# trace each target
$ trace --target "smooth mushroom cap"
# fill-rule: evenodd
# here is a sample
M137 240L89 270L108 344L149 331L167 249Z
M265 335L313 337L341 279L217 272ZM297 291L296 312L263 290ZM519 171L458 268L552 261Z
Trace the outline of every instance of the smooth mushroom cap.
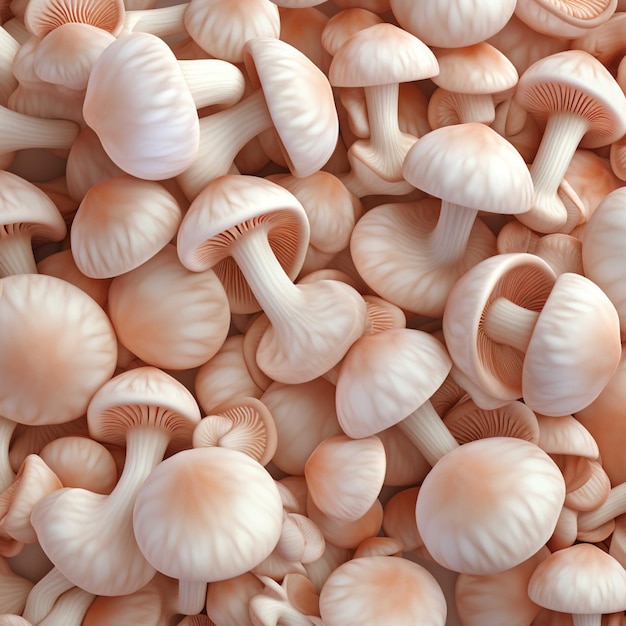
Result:
M346 42L349 37L360 30L383 22L382 18L375 13L364 8L357 7L343 10L330 17L323 30L321 39L321 43L323 47L330 55L334 56L342 45Z
M157 37L146 33L132 33L121 38L106 48L94 65L88 83L83 106L83 114L86 122L98 135L106 152L122 170L139 178L158 180L170 178L183 172L194 161L199 145L199 122L195 104L177 60L167 44Z
M151 259L140 266L114 279L109 292L109 314L120 342L138 357L147 363L165 369L183 370L201 366L216 354L226 339L230 324L230 311L226 294L222 285L213 271L191 272L180 263L175 246L168 244Z
M269 243L286 274L292 279L296 277L304 261L309 240L309 224L304 209L295 196L281 186L256 176L228 175L219 178L208 184L192 203L180 226L177 241L178 254L184 266L196 272L212 268L225 286L232 313L246 313L258 311L260 307L239 268L229 253L229 246L237 242L241 234L258 226L266 230Z
M71 249L78 268L86 275L93 278L111 278L135 269L159 252L175 235L182 218L182 212L175 198L159 182L136 179L127 175L119 175L96 184L87 192L80 205L71 227Z
M307 176L321 169L333 154L338 140L339 127L332 89L324 73L300 51L281 40L269 37L258 37L247 42L244 51L244 62L253 87L262 88L266 104L279 137L281 150L291 172L298 177Z
M445 597L435 578L424 567L406 559L390 556L370 556L353 559L337 567L327 579L320 593L320 613L325 626L342 626L359 623L365 626L381 626L392 623L398 626L420 625L427 626L443 626L446 620L447 608Z
M581 543L555 552L539 565L531 577L528 586L529 597L540 606L561 612L581 615L613 613L626 610L626 571L617 560L593 544Z
M403 173L406 180L419 189L449 202L473 209L502 214L519 214L529 210L532 202L533 184L527 167L519 153L511 144L488 126L478 123L467 123L442 127L429 132L413 146L407 155L403 168Z
M471 574L493 574L514 567L534 554L546 543L554 530L565 499L565 483L559 468L541 448L529 442L509 437L496 437L473 441L458 447L440 459L423 481L416 503L416 517L418 529L428 551L438 563L454 571Z
M133 511L133 525L138 544L146 559L159 571L169 576L183 580L209 582L231 578L251 570L271 553L279 538L283 521L283 507L276 485L268 472L249 456L241 452L224 448L199 448L183 451L165 460L156 467L139 490ZM158 525L153 522L157 519L162 520Z
M28 274L7 277L0 280L0 327L4 330L0 335L0 415L18 422L34 425L61 423L75 419L84 414L93 395L113 375L117 357L117 343L111 323L102 309L87 295L76 287L60 279L44 275Z
M352 438L368 437L394 425L401 421L426 402L443 382L450 370L451 362L445 349L439 341L425 332L404 328L390 330L362 337L347 354L341 366L336 388L336 404L338 420L344 432Z

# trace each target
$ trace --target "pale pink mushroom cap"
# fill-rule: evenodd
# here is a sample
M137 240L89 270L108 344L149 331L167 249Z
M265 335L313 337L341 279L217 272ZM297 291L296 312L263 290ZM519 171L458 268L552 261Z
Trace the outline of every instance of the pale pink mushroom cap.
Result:
M346 42L349 37L360 30L382 22L382 18L370 10L358 7L347 9L340 11L330 18L323 30L321 39L321 43L323 47L330 55L334 56L342 45Z
M475 0L450 0L434 3L427 0L390 0L391 8L400 26L419 37L428 45L452 48L470 45L487 39L502 29L513 14L516 4L516 0L506 0L499 2L483 2Z
M546 543L554 530L565 499L565 483L559 468L541 448L529 442L509 437L495 437L473 441L458 447L440 459L423 481L416 503L416 517L418 529L428 551L439 564L454 571L471 574L492 574L509 569L531 557Z
M121 169L139 178L161 180L178 175L190 166L196 156L199 144L199 123L195 104L177 60L166 43L157 37L146 33L132 33L121 38L106 48L93 67L87 87L83 109L84 120L98 135L106 152Z
M271 553L279 539L283 521L283 507L278 489L270 475L262 466L244 453L224 448L200 448L181 452L160 463L153 471L139 491L133 512L133 524L138 543L143 554L156 569L171 577L186 581L209 582L231 578L243 574L257 565Z
M396 626L442 626L446 623L447 607L444 595L435 578L422 566L409 560L392 556L368 556L353 559L337 567L327 579L320 593L320 615L325 626L344 626L348 624L360 624L364 626L381 626L389 624Z
M339 134L339 125L331 85L322 71L300 51L281 40L269 37L258 37L247 42L244 51L244 62L253 87L262 88L265 101L280 141L281 151L291 172L298 177L308 176L321 169L330 158L335 149Z
M529 597L540 606L556 611L569 613L575 615L598 615L598 624L600 615L604 614L624 611L626 607L626 571L620 562L593 544L581 543L555 552L539 565L531 577L528 586ZM591 621L578 623L597 623Z
M83 415L92 396L113 375L117 357L117 344L112 326L102 309L88 296L78 288L60 279L44 275L25 274L3 278L0 282L0 327L4 330L0 335L0 382L0 415L18 422L36 425L67 422Z
M158 253L175 236L182 217L182 211L175 198L159 182L136 179L127 175L119 175L96 184L87 192L80 205L71 227L71 247L73 256L78 268L86 275L92 278L111 278L135 269Z

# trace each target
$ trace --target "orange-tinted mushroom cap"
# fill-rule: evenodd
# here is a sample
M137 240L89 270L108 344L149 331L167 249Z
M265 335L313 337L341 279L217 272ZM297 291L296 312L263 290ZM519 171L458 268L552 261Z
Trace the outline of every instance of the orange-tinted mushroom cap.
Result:
M0 282L0 352L0 415L18 422L34 425L67 422L83 415L92 396L113 375L117 357L117 344L111 324L103 310L88 296L78 288L60 279L39 274L24 274L3 278Z

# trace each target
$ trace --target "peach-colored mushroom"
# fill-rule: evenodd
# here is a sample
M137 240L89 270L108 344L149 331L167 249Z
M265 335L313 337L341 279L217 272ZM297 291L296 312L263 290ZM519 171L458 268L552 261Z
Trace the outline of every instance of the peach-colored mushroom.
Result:
M186 614L198 613L204 607L207 582L226 579L243 574L253 568L271 553L279 539L283 518L283 507L278 490L268 472L249 456L241 452L224 448L199 448L180 452L159 464L143 484L138 493L133 512L133 528L140 548L146 559L159 571L179 580L179 611ZM161 524L154 524L154 519L161 519Z
M232 312L250 312L262 308L272 323L259 343L256 356L258 365L271 379L292 384L309 381L321 375L337 363L363 331L366 311L365 303L354 289L339 281L323 280L296 286L290 279L300 270L308 241L309 230L304 209L292 194L274 183L257 177L228 175L219 178L210 183L193 202L179 229L177 244L180 259L187 269L198 272L212 267L226 286Z
M253 574L247 571L246 573L221 581L214 581L208 587L206 602L207 615L217 624L222 624L226 626L253 626L248 610L249 600L264 589L264 584Z
M4 614L12 614L21 615L24 609L27 597L34 584L29 580L16 574L11 568L6 559L0 557L0 597L0 610ZM15 622L15 626L18 626L18 622ZM9 622L6 626L12 626ZM23 623L27 624L26 619Z

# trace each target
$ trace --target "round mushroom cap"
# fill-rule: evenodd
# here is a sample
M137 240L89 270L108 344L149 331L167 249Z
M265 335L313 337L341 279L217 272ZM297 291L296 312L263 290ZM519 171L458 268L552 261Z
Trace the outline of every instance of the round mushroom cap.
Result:
M199 147L199 121L194 101L176 57L166 43L156 36L146 33L132 33L118 39L107 47L94 64L88 82L83 107L83 115L86 122L97 134L107 155L125 172L149 180L162 180L179 175L191 165L195 158Z
M21 274L0 279L0 409L0 415L16 422L32 425L55 424L67 422L82 417L93 395L114 373L117 357L117 343L112 325L104 312L91 298L78 288L63 280L42 274Z
M187 581L210 582L229 579L245 573L258 565L273 551L279 539L283 522L283 507L279 491L270 474L258 463L246 454L232 449L214 447L185 450L168 458L155 468L139 490L133 512L133 525L138 545L145 558L159 571L171 577Z
M246 280L234 260L230 257L229 247L241 238L248 231L258 226L266 230L270 245L286 274L293 280L299 272L304 261L309 241L309 223L304 209L296 197L283 187L257 176L227 175L218 178L208 184L192 203L179 228L177 243L178 254L183 265L191 271L203 271L212 268L224 286L229 299L232 313L249 313L261 310Z
M269 37L257 37L247 42L244 51L244 62L253 87L262 88L267 107L280 140L280 147L288 167L294 175L301 177L307 176L321 169L334 152L339 137L339 124L331 85L323 72L307 57L294 47L278 39Z
M471 574L492 574L509 569L528 559L544 545L553 533L565 499L565 483L559 468L545 452L535 444L513 437L492 437L469 442L451 451L439 460L424 479L416 502L416 518L418 529L428 551L440 565L457 572Z
M569 112L582 116L588 121L589 127L581 142L581 146L587 148L595 148L607 145L621 138L626 132L626 100L620 86L605 67L589 53L581 50L567 50L544 57L532 64L521 76L514 95L515 100L526 110L538 119L544 119L554 112Z
M448 202L473 209L504 215L524 213L530 209L533 196L533 185L529 170L520 154L513 145L485 124L477 123L464 123L439 128L428 133L412 146L406 157L403 168L403 174L406 180L419 189Z
M346 42L349 37L360 30L383 22L382 18L375 13L364 8L356 7L340 11L330 18L323 29L321 41L322 46L330 55L334 56L342 45Z
M538 605L556 611L580 615L616 613L626 610L626 571L619 561L593 544L580 543L553 553L536 568L529 581L528 590L529 597Z
M400 328L364 336L354 343L341 364L336 387L336 407L338 420L344 432L352 438L368 437L394 425L403 420L427 401L444 381L451 368L451 361L443 345L432 336L422 331Z
M128 175L120 175L105 180L92 186L83 199L76 213L71 230L71 248L76 265L87 276L94 278L111 278L128 272L138 267L158 253L175 236L182 217L182 211L175 198L159 182L136 179Z
M416 37L396 26L385 22L357 31L339 48L332 60L329 72L330 83L337 87L367 87L420 80L434 76L439 72L437 60L431 50Z
M166 431L170 436L169 448L176 449L187 448L191 446L193 431L200 419L200 410L193 396L181 383L160 369L150 366L145 366L126 371L112 378L97 391L88 406L87 415L90 437L111 444L125 446L127 431L137 427L151 427Z
M574 413L586 407L600 394L618 367L622 351L618 313L608 297L598 286L586 277L572 273L564 273L559 276L538 317L525 355L522 376L522 388L524 400L535 412L552 416L559 416Z
M342 626L359 623L363 626L383 626L389 624L396 626L442 626L446 623L447 609L445 597L435 578L422 566L407 559L391 556L364 556L347 561L332 571L322 588L319 601L321 618L325 626Z

